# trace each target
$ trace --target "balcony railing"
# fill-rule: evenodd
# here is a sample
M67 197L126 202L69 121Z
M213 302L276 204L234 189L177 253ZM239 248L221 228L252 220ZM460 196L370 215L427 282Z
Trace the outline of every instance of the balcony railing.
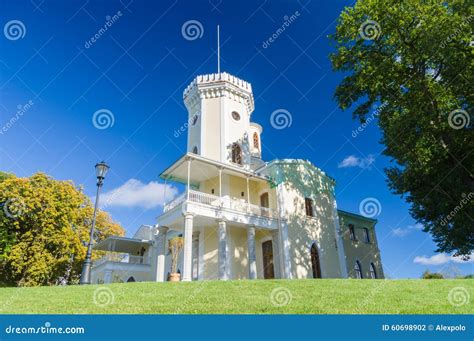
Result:
M164 212L170 211L172 209L180 204L184 201L186 197L186 193L183 193L174 199L170 202L164 205Z
M132 264L140 264L149 265L150 263L150 257L132 255L125 253L108 253L98 260L93 262L93 266L98 266L104 263L109 262L121 263Z
M193 190L189 190L189 201L197 203L216 207L217 208L221 207L234 210L243 213L270 218L277 218L276 211L272 209L248 203L244 200L231 198L227 196L221 197L206 193ZM168 212L175 207L186 201L186 193L184 193L164 206L164 212Z

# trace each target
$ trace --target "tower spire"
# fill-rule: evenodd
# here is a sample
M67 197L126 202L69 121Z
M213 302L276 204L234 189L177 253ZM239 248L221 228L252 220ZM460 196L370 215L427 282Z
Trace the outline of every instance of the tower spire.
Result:
M220 74L220 27L221 26L217 25L217 64L218 74Z

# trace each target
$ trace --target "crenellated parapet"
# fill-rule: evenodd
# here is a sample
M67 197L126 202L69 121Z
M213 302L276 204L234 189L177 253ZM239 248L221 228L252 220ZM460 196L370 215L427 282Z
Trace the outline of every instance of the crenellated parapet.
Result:
M230 74L223 72L225 73L216 73L197 76L183 92L183 100L188 109L193 107L198 102L203 99L226 97L234 101L245 104L249 113L252 113L254 109L254 101L251 84Z

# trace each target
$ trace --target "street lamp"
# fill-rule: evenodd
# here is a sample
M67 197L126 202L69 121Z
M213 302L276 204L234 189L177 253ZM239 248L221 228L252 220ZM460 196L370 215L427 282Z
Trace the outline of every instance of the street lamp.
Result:
M109 167L104 161L103 161L95 165L97 180L97 191L94 210L93 214L93 218L90 233L90 237L87 250L86 256L81 273L80 284L91 284L91 267L92 263L91 259L92 253L92 249L94 234L96 217L99 201L99 197L101 188L103 184L104 179Z

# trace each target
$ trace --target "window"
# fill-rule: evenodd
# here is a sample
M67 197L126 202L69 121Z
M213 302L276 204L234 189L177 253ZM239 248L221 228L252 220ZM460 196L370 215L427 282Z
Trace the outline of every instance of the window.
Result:
M253 144L254 148L259 149L259 141L258 134L255 132L254 131L253 138Z
M191 122L193 126L196 125L196 124L198 120L199 116L200 115L196 114L192 117L192 121Z
M354 266L356 277L357 279L361 279L363 278L362 274L362 270L360 262L357 260L356 259L355 268Z
M355 241L356 239L355 230L353 225L351 224L349 224L349 229L350 239Z
M191 153L198 154L198 150L197 146L194 146L192 151L193 152Z
M313 278L321 278L321 270L319 256L316 244L314 242L311 247L311 260L312 266Z
M240 119L240 114L238 112L234 111L231 113L232 118L236 121L239 121Z
M242 165L242 151L240 146L238 143L234 143L232 146L232 162Z
M374 263L371 263L370 266L370 275L372 279L376 279L377 278L376 271Z
M313 205L313 200L309 198L305 198L305 203L306 215L312 217L314 216Z
M366 228L364 228L364 240L366 243L370 243L370 237L369 230Z

